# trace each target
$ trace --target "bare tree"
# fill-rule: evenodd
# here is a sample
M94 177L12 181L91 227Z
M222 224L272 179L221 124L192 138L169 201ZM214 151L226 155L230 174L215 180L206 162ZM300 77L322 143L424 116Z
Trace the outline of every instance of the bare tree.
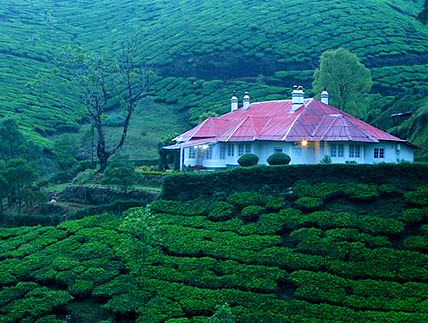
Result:
M98 172L102 172L106 169L109 158L122 148L128 133L128 129L136 106L140 100L146 96L150 78L153 72L145 69L142 63L137 61L139 41L142 32L137 32L127 41L122 43L118 58L113 55L103 56L96 53L86 53L81 48L73 49L67 48L63 53L61 61L63 66L71 79L81 90L83 101L90 119L97 133L97 156L100 165ZM120 138L116 144L107 145L103 120L106 116L105 111L119 95L125 117Z

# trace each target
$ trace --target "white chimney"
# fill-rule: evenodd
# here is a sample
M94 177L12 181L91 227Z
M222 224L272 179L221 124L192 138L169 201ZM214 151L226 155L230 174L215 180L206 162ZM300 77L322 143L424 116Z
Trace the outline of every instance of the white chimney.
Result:
M329 94L326 89L326 87L324 87L324 89L321 94L321 102L327 105L329 104Z
M248 92L245 92L245 94L243 98L243 109L248 109L250 106L250 97Z
M293 112L300 108L303 105L304 101L304 91L302 86L296 87L298 86L294 86L292 94L292 110Z
M238 103L239 101L235 91L234 90L232 95L231 102L231 110L232 112L238 109Z

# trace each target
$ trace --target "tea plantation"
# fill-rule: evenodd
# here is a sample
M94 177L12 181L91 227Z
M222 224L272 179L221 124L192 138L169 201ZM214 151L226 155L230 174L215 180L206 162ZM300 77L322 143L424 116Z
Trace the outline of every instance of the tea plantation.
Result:
M283 98L294 82L310 87L314 69L323 50L344 47L357 54L372 71L375 83L374 91L387 95L401 93L406 89L417 90L424 87L427 80L428 60L428 29L415 19L424 1L385 0L351 1L324 0L256 1L205 0L201 1L106 1L13 0L4 2L0 8L0 118L9 117L18 121L27 134L44 146L50 146L50 135L78 130L84 112L78 92L65 74L56 71L56 58L64 45L82 46L87 49L108 53L117 53L122 41L128 38L133 27L145 26L146 35L140 46L143 60L158 73L158 78L153 81L151 94L156 104L161 104L161 116L157 115L157 109L147 109L143 103L138 111L141 117L136 127L147 129L143 135L139 133L130 134L154 150L151 127L165 120L177 126L169 130L176 133L188 127L188 121L197 122L200 115L207 111L226 112L231 90L250 90L254 99L261 100Z
M120 322L211 322L217 305L228 303L237 322L428 322L428 166L416 165L340 166L320 166L258 167L205 175L178 175L165 179L163 198L150 204L150 216L146 209L130 209L124 218L106 214L63 223L55 227L25 227L0 230L0 322L61 322L68 314L73 322L98 322L102 320ZM124 224L144 218L156 224L152 248L135 249L136 232L125 230ZM181 194L171 195L172 189L196 183L211 185L212 189L208 192L195 188L186 196ZM235 183L225 190L210 184L224 177ZM138 242L145 241L149 236L140 234ZM341 172L337 178L331 177L329 172ZM252 177L247 181L239 181L245 177ZM147 256L141 261L141 253Z

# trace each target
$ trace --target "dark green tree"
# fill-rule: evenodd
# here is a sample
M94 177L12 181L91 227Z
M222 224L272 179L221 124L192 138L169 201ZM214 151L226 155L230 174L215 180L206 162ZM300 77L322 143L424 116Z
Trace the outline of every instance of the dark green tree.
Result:
M26 139L20 130L15 120L10 119L6 119L1 123L0 128L0 158L5 160L17 158L22 158L30 160L34 160L39 158L41 154L40 148L35 145L32 141Z
M368 94L373 84L370 71L361 63L356 55L343 48L333 50L329 50L323 53L320 59L320 64L319 68L315 70L314 74L313 89L315 93L319 93L326 87L330 95L330 103L342 110L348 111L360 108L361 104L361 98ZM363 115L366 113L362 112L356 114Z
M32 184L36 180L38 175L37 166L34 162L27 162L26 160L18 158L8 160L6 164L6 168L4 172L4 178L6 179L10 194L10 201L16 201L18 206L18 210L19 214L21 213L22 203L23 199L24 189Z
M0 213L2 213L3 209L3 201L7 196L9 189L8 183L5 177L6 167L6 165L4 161L0 160Z
M70 135L63 135L54 142L53 152L54 152L58 165L61 170L65 170L73 167L76 162L76 156L78 152L79 146L75 138Z
M423 8L419 14L418 13L417 19L425 25L428 21L428 0L425 0Z

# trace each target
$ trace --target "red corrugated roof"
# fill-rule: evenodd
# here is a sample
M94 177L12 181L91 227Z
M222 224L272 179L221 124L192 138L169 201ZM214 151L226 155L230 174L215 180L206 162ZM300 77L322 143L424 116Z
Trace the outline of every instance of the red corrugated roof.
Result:
M306 99L301 107L293 113L291 100L273 101L254 103L247 109L239 109L216 118L209 118L196 127L175 138L178 142L185 142L209 138L217 142L266 140L271 141L287 141L291 142L304 140L315 141L345 141L368 142L391 141L401 142L405 141L372 126L338 109L314 99Z

